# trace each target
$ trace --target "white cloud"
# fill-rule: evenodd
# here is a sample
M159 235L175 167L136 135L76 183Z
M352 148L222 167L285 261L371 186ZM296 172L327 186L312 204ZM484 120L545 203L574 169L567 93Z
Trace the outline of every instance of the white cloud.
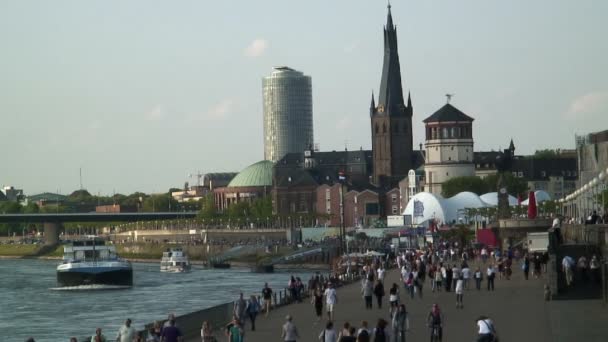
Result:
M568 117L573 118L593 114L603 109L608 110L608 91L594 91L581 96L577 98L570 104L567 114Z
M224 99L211 107L207 110L204 116L204 119L215 121L225 119L230 113L234 106L234 101L230 99Z
M165 116L166 114L161 105L157 105L145 114L145 119L149 121L158 121L162 120Z
M268 41L264 39L260 38L254 40L245 48L244 52L245 56L250 57L258 57L263 55L268 47Z

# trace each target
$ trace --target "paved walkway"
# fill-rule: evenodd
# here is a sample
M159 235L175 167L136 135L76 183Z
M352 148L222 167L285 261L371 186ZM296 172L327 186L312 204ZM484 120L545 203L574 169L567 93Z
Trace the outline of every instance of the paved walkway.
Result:
M562 301L544 302L543 297L544 279L535 279L525 280L521 271L516 271L511 280L497 279L495 291L469 289L464 295L464 309L455 309L455 293L431 292L427 281L425 285L423 298L405 298L402 284L400 288L402 303L404 300L410 316L410 330L407 341L425 341L429 339L429 333L425 326L426 318L432 303L438 303L445 314L444 341L474 341L476 337L476 326L475 319L480 315L486 315L494 319L501 341L532 341L536 342L573 341L605 341L608 334L608 309L602 306L600 300ZM258 318L256 332L251 332L249 321L246 327L245 341L250 342L283 341L280 337L282 325L287 314L292 315L301 335L300 341L318 341L318 336L324 326L326 319L317 324L313 306L306 300L304 303L290 305L273 310L267 319L263 316ZM388 300L386 296L381 310L374 305L373 310L365 310L359 282L338 289L338 305L336 306L335 327L339 328L347 321L359 328L361 320L368 320L371 329L379 318L389 320L388 307ZM398 283L398 272L393 270L387 274L386 285L386 293L393 282ZM221 336L220 341L226 340Z

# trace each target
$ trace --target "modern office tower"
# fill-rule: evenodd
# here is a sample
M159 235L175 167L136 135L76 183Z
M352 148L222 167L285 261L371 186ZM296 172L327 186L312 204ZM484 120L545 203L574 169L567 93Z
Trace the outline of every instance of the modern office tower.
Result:
M276 162L286 154L292 152L302 152L308 149L314 143L313 132L312 93L311 77L285 66L275 67L271 75L263 78L264 124L264 159Z

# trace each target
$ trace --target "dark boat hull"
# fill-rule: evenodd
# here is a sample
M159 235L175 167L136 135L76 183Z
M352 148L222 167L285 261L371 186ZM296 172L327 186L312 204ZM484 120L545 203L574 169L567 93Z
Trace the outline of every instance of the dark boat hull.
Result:
M225 263L222 262L218 263L213 263L210 265L214 268L223 269L227 269L231 267L232 266L228 263Z
M133 286L133 273L132 269L128 269L118 269L99 272L87 272L71 270L72 271L57 271L57 281L60 286L70 286L93 285L104 285L127 286Z

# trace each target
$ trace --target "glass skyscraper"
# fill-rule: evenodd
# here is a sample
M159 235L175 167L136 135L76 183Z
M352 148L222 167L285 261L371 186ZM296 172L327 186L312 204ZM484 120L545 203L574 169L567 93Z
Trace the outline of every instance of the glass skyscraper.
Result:
M264 126L264 159L276 162L286 154L292 152L302 152L314 143L313 134L312 93L311 77L288 67L274 67L271 75L263 78Z

